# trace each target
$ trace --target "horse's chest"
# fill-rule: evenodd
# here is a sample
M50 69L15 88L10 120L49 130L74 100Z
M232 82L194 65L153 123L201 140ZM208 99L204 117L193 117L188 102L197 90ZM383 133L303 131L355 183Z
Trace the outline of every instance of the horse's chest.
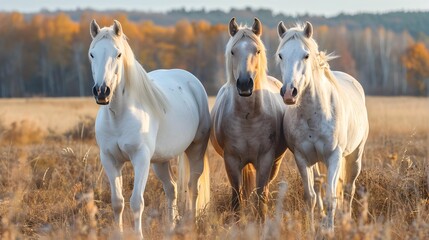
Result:
M96 136L97 142L101 150L106 153L118 159L125 161L131 159L133 155L141 149L143 145L150 146L155 144L151 141L149 135L154 131L150 131L150 126L137 121L121 121L119 122L104 122L101 124L96 124Z
M332 125L317 116L313 116L315 117L302 118L297 121L296 128L291 131L290 139L293 143L293 147L295 151L297 150L306 156L307 160L312 163L319 161L324 159L327 154L333 149L333 133L334 129Z
M235 118L225 122L225 150L236 155L238 155L244 158L256 158L260 154L268 151L275 146L278 132L276 129L275 121L269 120L265 121L246 119Z

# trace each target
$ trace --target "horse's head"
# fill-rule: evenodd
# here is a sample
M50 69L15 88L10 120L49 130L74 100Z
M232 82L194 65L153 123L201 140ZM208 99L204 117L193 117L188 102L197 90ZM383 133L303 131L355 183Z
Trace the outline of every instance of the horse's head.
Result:
M226 55L230 81L235 81L237 89L239 95L245 97L251 96L254 88L256 78L260 70L265 71L266 69L266 62L265 49L260 39L262 28L261 22L255 17L254 23L251 29L245 28L240 28L237 24L235 18L232 18L229 23L229 33L231 37L226 49ZM261 59L265 56L265 60Z
M288 105L292 105L298 102L301 94L308 85L312 74L312 65L315 57L315 53L311 48L313 40L312 38L313 28L311 24L307 21L304 27L297 27L287 30L282 21L278 25L278 34L280 38L280 44L277 51L277 59L280 66L282 77L283 85L280 91L280 93L284 101Z
M90 28L90 33L93 39L88 53L91 64L93 78L95 83L92 90L94 96L97 103L101 105L108 105L116 88L119 84L123 69L123 57L122 57L124 49L122 42L122 40L125 36L122 30L121 24L115 20L113 26L109 27L105 27L101 29L94 19L91 21Z

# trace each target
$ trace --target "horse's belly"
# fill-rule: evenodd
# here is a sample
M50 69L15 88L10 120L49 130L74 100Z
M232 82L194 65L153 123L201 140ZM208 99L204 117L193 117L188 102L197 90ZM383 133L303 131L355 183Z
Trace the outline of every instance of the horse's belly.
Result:
M193 141L196 135L199 124L199 119L198 115L188 109L178 108L182 110L168 113L165 119L160 124L156 141L156 146L154 156L151 161L157 161L168 160L180 154L186 150Z
M163 162L171 159L177 156L185 151L189 146L192 142L194 137L192 134L182 132L178 132L177 135L168 135L159 137L157 140L155 152L152 158L152 162Z

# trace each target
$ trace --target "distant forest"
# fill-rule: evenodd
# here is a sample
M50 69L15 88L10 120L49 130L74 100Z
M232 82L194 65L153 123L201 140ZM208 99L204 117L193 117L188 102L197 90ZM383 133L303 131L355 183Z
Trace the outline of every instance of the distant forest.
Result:
M269 74L279 78L279 72L275 64L274 55L279 40L275 29L279 21L284 21L289 28L298 22L309 21L315 26L315 37L319 44L319 49L335 53L341 57L331 62L331 69L344 71L355 77L362 83L368 95L429 95L429 12L395 12L380 14L360 14L350 15L342 14L332 17L305 15L296 16L280 14L275 14L270 10L245 8L243 9L232 9L228 12L199 10L187 11L183 9L175 10L164 13L113 10L109 11L95 11L89 9L63 12L59 11L54 12L44 11L32 14L23 14L15 12L0 12L0 97L61 96L90 96L93 83L87 53L91 38L89 34L89 23L94 17L101 26L111 25L113 19L118 19L121 23L137 58L147 71L162 68L184 68L195 74L202 81L210 95L214 95L225 80L224 51L228 39L227 24L231 17L236 17L238 22L251 24L254 17L258 17L264 25L262 38L268 52Z

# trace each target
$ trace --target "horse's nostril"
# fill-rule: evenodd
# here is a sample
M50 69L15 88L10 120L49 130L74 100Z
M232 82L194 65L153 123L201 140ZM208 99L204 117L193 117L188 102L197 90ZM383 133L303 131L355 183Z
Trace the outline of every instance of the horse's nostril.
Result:
M105 95L108 96L110 95L110 88L108 87L106 87L105 91Z
M98 96L97 88L95 85L92 90L94 96Z
M296 97L298 92L297 89L298 88L293 88L292 93L292 97Z
M280 90L280 94L283 98L285 93L285 89L283 86Z

